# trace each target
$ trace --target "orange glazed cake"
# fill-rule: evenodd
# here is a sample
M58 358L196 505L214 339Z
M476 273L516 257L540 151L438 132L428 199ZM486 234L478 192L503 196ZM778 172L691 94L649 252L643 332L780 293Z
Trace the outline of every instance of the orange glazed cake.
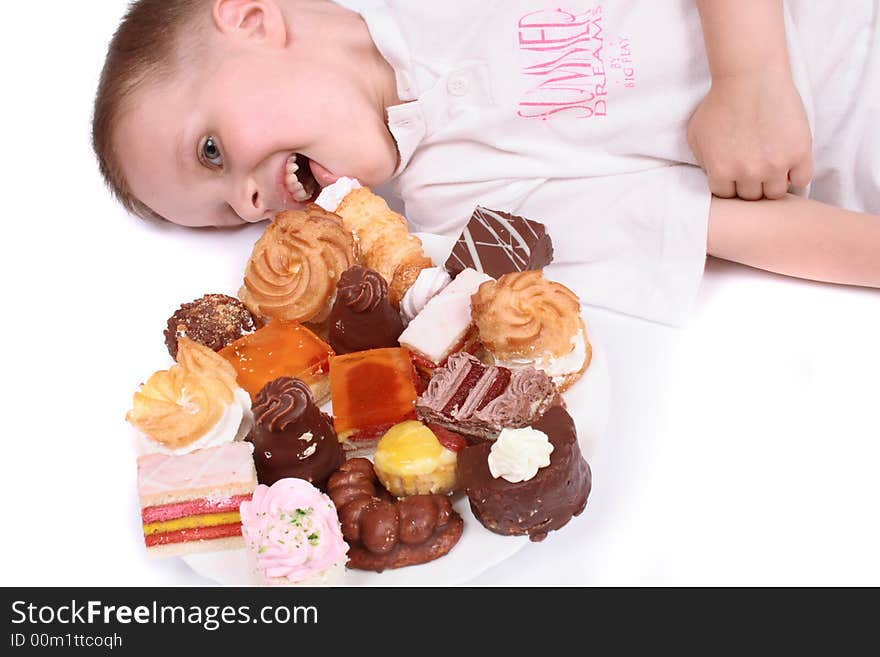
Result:
M302 380L310 387L316 404L320 406L329 399L330 389L328 374L330 357L334 355L332 348L317 336L299 323L281 320L273 320L264 327L235 341L218 352L231 363L237 372L237 383L248 392L253 400L264 385L280 377L292 377Z
M330 358L330 384L333 402L334 427L348 455L354 452L369 453L374 449L379 438L392 426L406 419L414 418L414 406L417 395L414 379L414 369L410 352L404 348L383 348L336 356Z

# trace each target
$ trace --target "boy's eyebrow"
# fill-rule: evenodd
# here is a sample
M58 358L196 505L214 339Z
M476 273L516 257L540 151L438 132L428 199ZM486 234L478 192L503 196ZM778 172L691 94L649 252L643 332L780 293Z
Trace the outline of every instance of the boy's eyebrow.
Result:
M174 148L175 158L179 169L187 169L191 167L192 161L187 154L188 149L186 147L187 139L184 131L182 129L177 135Z

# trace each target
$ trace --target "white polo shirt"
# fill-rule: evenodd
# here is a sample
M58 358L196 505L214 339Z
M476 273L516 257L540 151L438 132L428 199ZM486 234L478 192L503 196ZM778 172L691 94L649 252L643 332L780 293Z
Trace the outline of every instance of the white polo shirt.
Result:
M444 0L437 2L394 0L347 0L344 4L362 13L377 47L396 72L401 105L388 109L389 125L402 158L391 184L405 203L405 213L414 230L457 236L477 205L516 213L546 224L556 255L546 275L571 287L583 302L674 325L684 320L698 289L704 265L710 194L704 172L696 165L685 137L687 121L711 83L695 0ZM795 64L796 80L804 74Z

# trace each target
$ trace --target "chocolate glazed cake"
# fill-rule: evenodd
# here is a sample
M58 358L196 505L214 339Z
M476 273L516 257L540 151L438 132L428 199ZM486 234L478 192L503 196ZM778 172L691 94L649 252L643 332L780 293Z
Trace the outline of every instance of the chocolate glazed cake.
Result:
M253 407L255 425L248 438L254 445L254 459L259 483L271 486L277 480L288 477L305 479L323 491L330 476L344 461L343 453L331 420L314 403L310 388L301 380L290 377L281 377L266 384L257 395Z
M459 481L466 491L474 515L488 530L505 535L528 535L532 541L542 541L551 530L559 529L584 510L591 487L591 471L579 448L574 421L564 408L555 405L531 427L547 435L553 447L549 465L539 469L534 478L516 483L492 476L487 462L492 444L486 443L466 448L458 453Z
M403 324L398 311L393 308L388 298L388 285L379 272L356 265L344 272L339 280L336 299L330 314L329 342L334 351L339 355L372 349L398 346L398 339L403 330Z
M538 270L550 264L554 258L552 242L543 224L511 214L478 206L455 245L445 265L446 270L454 277L466 268L472 268L496 278L508 273L529 270Z
M512 370L503 367L483 365L477 358L465 353L451 355L444 367L436 371L424 392L416 401L416 414L424 423L434 423L468 437L485 440L494 440L503 427L517 428L528 426L552 406L563 402L550 378L542 371L529 367Z

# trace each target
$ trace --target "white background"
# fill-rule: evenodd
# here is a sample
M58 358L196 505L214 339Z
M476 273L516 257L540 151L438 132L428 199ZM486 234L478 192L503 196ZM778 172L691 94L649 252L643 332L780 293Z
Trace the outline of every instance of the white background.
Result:
M588 308L589 328L607 351L611 385L610 423L592 458L594 488L586 513L539 545L535 543L472 581L477 585L880 585L878 374L880 370L880 293L798 281L711 260L694 314L684 329L674 329ZM4 544L0 568L1 585L132 585L205 583L178 560L149 561L140 543L133 454L123 418L137 383L169 363L162 336L165 320L178 305L211 290L235 293L248 251L232 247L252 239L250 235L152 226L127 216L105 193L89 143L91 103L106 45L125 6L122 1L15 3L4 19L2 47L2 237L4 409L2 467Z

